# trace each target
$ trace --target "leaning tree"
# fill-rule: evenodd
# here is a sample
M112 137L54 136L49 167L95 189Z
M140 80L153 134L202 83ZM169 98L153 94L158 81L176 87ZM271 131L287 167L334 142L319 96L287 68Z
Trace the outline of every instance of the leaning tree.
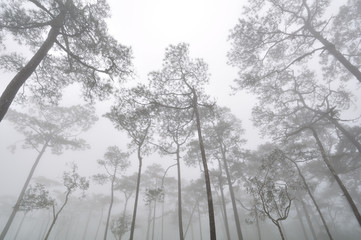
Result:
M108 32L105 19L109 16L109 6L105 0L95 1L71 0L31 0L27 1L16 0L12 1L2 1L0 5L0 44L4 41L5 35L13 38L21 45L27 46L34 55L28 60L21 48L16 52L0 55L0 67L16 73L0 97L0 121L2 120L20 88L27 85L33 94L41 98L46 98L53 102L57 102L61 96L61 89L73 83L80 83L83 87L83 94L85 98L91 100L96 97L101 99L109 95L117 84L115 79L124 80L131 72L131 48L119 44ZM30 81L26 80L31 77Z
M62 182L66 189L65 194L65 198L63 202L60 206L56 212L55 209L55 204L53 204L53 218L50 226L44 238L44 240L48 239L55 225L60 214L68 203L70 196L77 190L81 190L82 192L82 196L84 196L85 192L89 187L89 181L84 177L80 176L77 172L78 168L76 164L71 164L71 169L70 171L66 171L63 173Z
M94 109L88 106L57 107L51 106L47 106L34 102L29 110L29 114L24 113L13 110L10 110L7 116L7 120L14 124L16 129L26 137L23 146L25 148L31 148L37 151L38 155L30 171L10 216L0 236L1 240L5 238L6 234L10 227L25 193L31 179L40 160L47 149L50 148L53 154L62 154L63 151L68 149L77 150L84 149L88 147L85 140L78 138L79 133L86 131L93 125L97 118L94 114Z
M124 171L130 166L130 162L127 160L130 154L122 152L116 145L108 147L103 159L98 160L98 164L103 167L106 173L102 174L97 174L93 176L94 180L102 184L106 183L106 182L110 181L111 185L111 191L110 202L108 210L107 218L104 235L104 240L106 240L109 227L110 219L114 198L114 192L115 182L119 174Z

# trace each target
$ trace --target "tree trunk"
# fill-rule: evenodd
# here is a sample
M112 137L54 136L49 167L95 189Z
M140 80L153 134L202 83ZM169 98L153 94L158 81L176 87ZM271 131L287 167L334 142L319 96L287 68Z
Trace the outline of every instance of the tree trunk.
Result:
M135 200L133 212L131 228L130 233L130 240L133 240L134 234L135 224L136 220L137 208L139 195L140 185L141 176L142 164L142 158L140 154L140 147L138 147L138 159L139 163L138 170L137 182L136 189Z
M44 59L48 52L52 47L55 42L64 21L66 13L64 9L54 20L51 28L46 39L39 49L35 54L23 68L18 72L7 86L0 98L0 122L1 122L9 108L17 93L21 87L32 74L38 66L43 59Z
M51 213L49 212L52 210L49 210L47 218L49 219L46 220L46 224L44 224L45 228L43 228L39 237L39 239L44 239L47 232L48 227L51 221L52 221L51 217Z
M279 223L277 222L279 221L276 221L274 222L278 229L282 240L285 240L285 236L284 235L281 227Z
M320 140L316 131L312 128L309 129L312 131L312 132L320 151L323 159L328 168L334 177L336 181L341 189L349 204L352 210L352 211L356 218L360 226L361 226L361 216L351 196L341 180L332 166L326 154L326 152Z
M282 220L276 220L277 224L275 223L279 229L280 228L282 230L282 234L283 238L281 239L287 240L287 238L282 222ZM274 196L273 197L273 201L275 205L275 207L279 217L282 217L282 215L280 211Z
M182 211L182 203L181 184L181 180L180 161L180 153L179 149L180 147L178 143L177 145L176 155L177 165L177 169L178 187L178 215L179 233L179 238L180 240L184 240L183 226Z
M194 232L193 225L191 225L191 234L192 240L194 240Z
M319 207L308 185L305 178L302 173L296 162L293 162L296 167L300 177L301 177L302 180L307 192L309 195L312 201L315 206L318 213L321 219L327 233L330 239L331 240L333 240L333 238L330 232L327 224Z
M111 212L113 203L114 193L114 182L116 178L116 169L115 167L114 172L112 177L111 186L111 194L110 203L107 216L106 227L105 225L104 240L108 239L107 238L107 234L109 226Z
M198 199L197 199L193 207L190 218L189 219L184 235L184 238L186 238L187 234L188 231L190 226L192 226L192 224L191 224L194 213L196 208L198 204Z
M196 93L194 89L192 89L193 95L193 108L195 113L196 119L197 128L199 144L200 148L203 166L204 170L204 174L206 186L208 205L209 220L210 234L210 239L212 240L216 240L216 228L214 215L214 211L212 195L211 188L209 173L208 168L203 139L202 135L201 128L200 118L198 110L198 102Z
M302 230L306 240L309 240L305 227L304 222L303 224L302 218L300 214L299 208L298 207L296 201L295 202L295 206L297 214L297 216L299 220Z
M101 215L99 220L99 224L98 224L95 236L95 240L97 239L98 234L102 221L104 210L104 204L101 210Z
M151 212L152 208L151 206L151 202L149 202L148 213L147 229L146 234L146 240L149 240L149 234L151 219Z
M328 115L327 114L327 119L333 123L336 127L338 129L342 132L345 136L357 149L360 155L361 153L361 145L352 134L343 127L337 120L332 117Z
M154 240L154 235L155 225L156 217L156 213L157 199L154 200L153 216L152 232L152 240Z
M229 240L231 239L230 236L228 220L227 212L226 207L224 195L223 188L223 184L222 177L220 174L218 177L220 192L221 192L221 196L222 206L224 214L224 219L225 227L227 238ZM219 167L221 171L221 169L220 162L219 163Z
M201 216L199 206L199 201L197 204L198 215L199 223L200 236L200 240L203 240L202 231Z
M243 238L240 224L237 207L231 179L229 171L228 163L227 162L226 153L224 148L222 144L220 142L221 154L222 152L222 157L224 168L226 174L229 191L231 199L234 217L237 231L237 235L239 240L243 240Z
M255 212L256 226L258 235L258 239L260 240L262 239L261 234L260 226L259 223L259 219L257 210L255 208Z
M162 207L162 211L161 226L161 240L165 239L164 238L164 210L165 196L163 198Z
M311 231L311 233L314 239L317 240L317 237L315 231L313 227L313 224L311 220L310 216L308 212L307 207L301 198L301 202L302 204L303 210L305 214L308 225Z
M361 73L359 69L355 66L348 60L347 60L343 54L336 49L335 45L330 42L326 39L318 32L308 23L307 24L306 22L305 27L318 41L322 43L326 50L336 58L351 74L355 76L358 81L361 82Z
M29 173L26 181L23 187L15 205L9 218L0 236L0 240L4 240L7 233L10 227L19 208L21 202L24 196L26 190L32 177L35 170L39 162L45 151L48 146L49 140L47 140L43 146L36 159Z
M129 196L125 196L125 203L123 209L123 214L122 214L125 218L126 212L126 211L129 199L130 199L131 195Z
M47 240L57 220L59 215L67 203L69 198L69 196L71 192L72 191L68 191L66 195L65 200L63 204L57 213L54 215L53 220L47 233L44 239L45 240ZM53 204L53 213L55 213L54 207L55 208Z
M283 235L285 240L287 240L287 237L286 232L283 226L283 223L281 222L279 222L279 224L282 230Z

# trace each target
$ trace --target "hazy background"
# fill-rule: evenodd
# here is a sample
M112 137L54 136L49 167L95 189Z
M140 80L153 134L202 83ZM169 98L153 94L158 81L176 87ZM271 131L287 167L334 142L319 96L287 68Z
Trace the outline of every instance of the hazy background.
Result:
M244 1L240 0L135 0L128 1L122 0L108 0L111 7L112 18L108 20L108 26L111 34L121 43L132 47L134 55L133 61L136 71L136 75L132 81L146 81L148 72L160 69L165 50L168 45L183 42L189 43L191 56L195 58L202 58L209 64L210 84L206 90L220 105L229 107L236 116L242 120L247 142L244 148L255 149L261 143L265 141L258 133L250 121L251 109L256 101L255 97L245 92L232 93L230 86L237 75L237 69L228 66L226 55L231 46L227 40L229 32L236 24L238 19L241 15ZM96 164L96 160L102 158L107 146L116 145L125 151L128 141L126 135L114 129L110 121L100 117L109 110L111 101L96 103L97 113L100 119L89 131L81 135L90 144L91 148L84 151L67 151L59 156L46 152L35 172L34 177L43 176L60 181L63 171L67 169L67 163L74 161L78 164L80 174L88 177L104 170ZM32 149L26 150L21 149L22 136L16 132L8 121L4 120L0 125L0 198L16 199L38 153ZM67 106L77 103L82 103L78 87L74 85L67 89L61 104ZM154 162L161 163L164 168L175 163L172 157L160 157L156 154L144 158L144 169ZM187 167L182 163L182 178L189 180L200 176L199 169ZM0 91L1 93L14 75L0 72ZM100 187L91 182L91 186L88 192L89 195L100 192L108 194L109 190L108 185ZM138 162L136 155L129 157L133 165L126 171L131 175L137 170ZM17 150L12 154L8 147L17 143ZM168 172L169 176L176 176L176 167ZM277 236L277 230L271 226L266 228ZM0 217L0 227L4 224L7 217ZM19 105L13 104L12 108L20 109ZM290 228L286 231L301 231ZM245 230L245 237L250 233ZM359 96L361 96L360 88L358 88ZM130 201L128 209L133 205ZM117 211L116 207L113 212Z

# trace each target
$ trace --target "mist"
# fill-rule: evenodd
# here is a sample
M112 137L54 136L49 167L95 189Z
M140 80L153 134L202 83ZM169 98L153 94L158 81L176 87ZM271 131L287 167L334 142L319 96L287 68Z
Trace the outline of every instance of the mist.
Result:
M3 0L0 4L0 209L0 239L95 239L164 240L169 239L210 240L285 239L290 240L359 239L361 235L361 139L360 116L361 48L360 43L361 5L359 0L254 1L218 0L180 1L176 0L134 1L51 0L13 1Z

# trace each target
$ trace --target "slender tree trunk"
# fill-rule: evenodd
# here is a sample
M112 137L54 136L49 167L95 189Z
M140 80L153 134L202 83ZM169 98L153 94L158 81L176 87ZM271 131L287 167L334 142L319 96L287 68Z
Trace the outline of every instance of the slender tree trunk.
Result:
M106 227L105 225L104 240L108 239L107 238L107 234L109 226L111 212L113 204L114 192L114 182L116 178L116 170L117 170L115 167L114 172L112 177L111 186L111 194L110 203L107 216Z
M351 74L355 76L358 81L361 82L361 73L359 69L355 66L348 60L347 60L343 54L336 49L335 45L330 42L326 39L318 32L307 22L305 25L305 27L318 41L322 43L326 50L338 60Z
M48 227L52 220L50 215L51 215L50 211L48 213L48 219L47 219L45 227L42 231L40 236L39 235L39 240L40 239L44 239L47 232ZM41 236L41 238L40 237Z
M190 218L187 225L184 235L184 237L185 239L190 226L192 226L192 224L191 224L194 213L196 208L198 204L198 198L197 200L193 207Z
M308 225L311 231L311 233L314 239L317 240L317 237L315 231L313 227L313 224L310 217L307 207L301 198L301 202L302 204L303 210L305 214Z
M194 240L194 232L193 225L191 225L191 234L192 240Z
M95 240L97 239L98 234L102 221L104 210L104 206L105 208L104 204L101 210L101 214L97 228L95 236Z
M14 237L14 240L16 240L21 228L22 228L23 223L26 216L28 212L26 211L25 211L20 223L17 229L16 233Z
M230 236L228 220L227 212L226 207L224 195L223 189L223 185L222 181L221 176L218 176L219 185L221 194L222 205L224 214L224 219L225 227L227 238L229 240L231 239Z
M157 199L154 200L153 216L152 232L152 240L154 240L154 235L155 225L156 217L156 213Z
M200 240L203 240L202 231L201 216L199 206L199 201L197 204L198 215L199 223L200 236Z
M146 234L146 239L149 240L150 225L151 223L151 212L152 208L151 206L151 202L149 202L148 213L147 229Z
M131 196L132 195L128 196L125 196L125 202L123 210L123 215L125 218L126 212L126 211L129 199Z
M276 221L274 222L278 229L282 240L285 240L285 237L282 230L281 226L278 221Z
M327 224L319 207L308 185L305 178L302 173L296 162L292 161L296 167L300 177L301 177L302 180L307 192L309 195L312 201L315 206L318 213L321 219L325 229L330 239L331 240L333 240L333 238L330 232Z
M336 181L341 189L349 204L360 226L361 226L361 216L351 196L341 180L332 166L326 154L326 152L320 140L316 131L312 128L309 129L312 131L312 132L320 151L323 159L328 168L334 177Z
M231 199L233 211L235 222L236 227L237 231L237 235L239 240L243 240L243 238L238 213L236 202L231 179L229 171L228 162L227 163L226 153L224 148L222 144L220 144L220 145L222 156L223 163L229 189L229 191Z
M48 52L52 47L55 42L61 28L63 24L65 17L66 12L65 8L54 20L51 28L45 41L44 42L35 54L23 68L18 72L7 86L0 98L0 122L1 122L9 108L17 93L21 87L32 74L41 62L46 56Z
M299 220L302 230L306 240L309 240L305 227L304 223L303 223L301 215L298 207L296 201L295 202L295 206L297 214L297 216Z
M59 215L60 214L67 203L69 198L69 196L71 192L72 191L68 191L66 195L65 200L63 204L56 214L55 213L54 204L53 207L53 211L54 215L53 220L47 233L44 239L45 240L47 240L57 220Z
M164 238L164 211L165 195L164 195L162 203L162 218L161 222L162 220L161 226L162 224L161 229L161 239L163 240ZM164 179L167 173L170 168L177 165L177 164L177 163L170 166L166 169L162 178L162 185L161 185L164 192Z
M29 173L26 181L23 187L15 205L9 218L0 236L0 240L4 240L7 233L11 225L18 210L22 200L25 194L25 192L33 175L36 168L39 162L45 151L48 146L49 140L47 140L43 146L36 159Z
M278 223L276 224L278 228L279 227L282 231L283 239L287 240L287 238L282 222L282 220L277 220L276 222ZM282 217L282 215L280 211L274 196L273 195L273 199L275 206L276 209L279 217Z
M214 215L214 211L212 195L211 188L209 173L208 167L202 135L201 128L200 118L198 110L198 101L196 93L194 89L192 89L193 95L193 108L195 113L197 126L198 137L201 154L204 171L204 175L205 179L207 195L208 205L209 219L210 235L210 239L212 240L216 240L216 228Z
M138 148L138 159L139 163L138 170L137 182L136 189L135 199L133 212L132 221L130 233L130 240L133 240L134 234L135 224L136 220L137 208L139 195L140 185L141 176L142 164L142 158L140 153L141 149L140 145Z
M179 238L180 240L184 240L183 226L182 209L182 203L181 184L181 180L180 161L180 153L179 149L180 147L178 143L177 145L176 155L177 165L177 169L178 187L178 218L179 234Z
M255 212L256 226L258 235L258 239L261 240L262 239L261 236L261 232L259 223L259 219L257 210L255 208Z
M165 197L163 198L162 207L162 211L161 226L161 240L165 239L164 238L164 209Z
M285 240L287 240L287 235L285 229L283 225L283 222L281 222L279 223L283 233Z

